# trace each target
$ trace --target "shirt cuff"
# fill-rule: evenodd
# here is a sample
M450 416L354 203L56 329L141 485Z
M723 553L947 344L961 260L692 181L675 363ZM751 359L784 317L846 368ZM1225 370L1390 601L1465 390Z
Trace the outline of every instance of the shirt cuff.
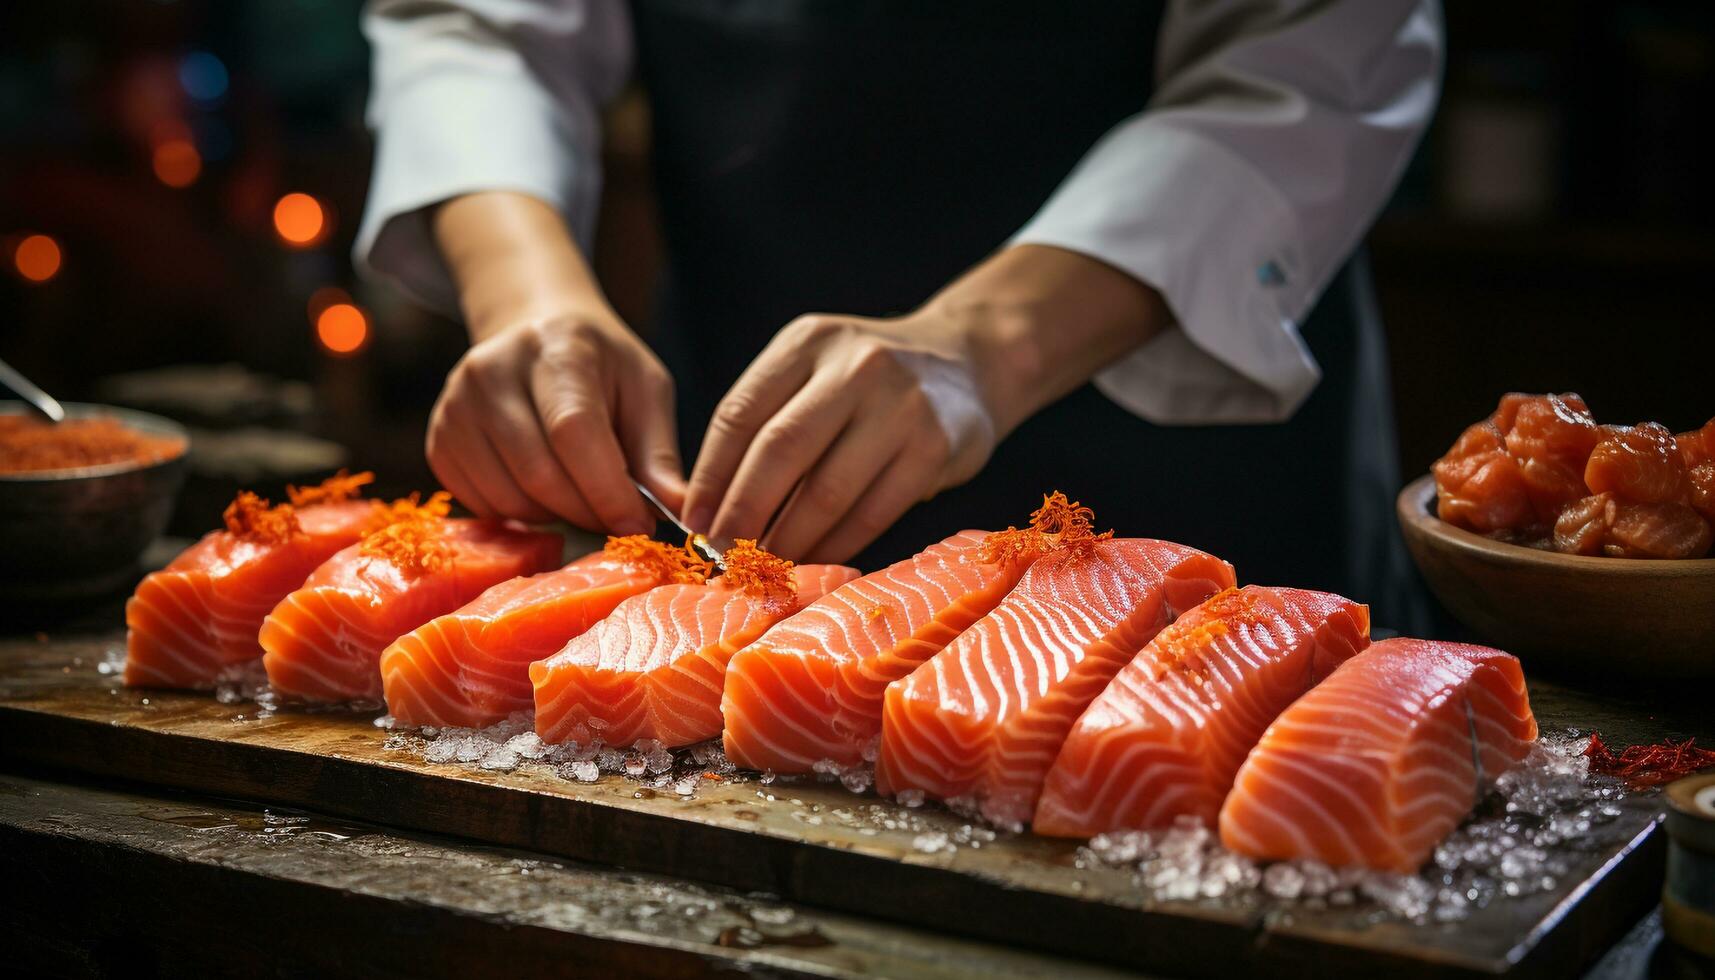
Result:
M1163 119L1144 116L1118 127L1098 144L1036 216L1013 238L1013 243L1047 244L1085 254L1121 269L1159 291L1176 320L1174 326L1096 375L1094 383L1106 396L1133 413L1160 425L1279 422L1292 416L1322 376L1297 326L1323 284L1311 282L1294 213L1285 198L1251 165L1218 142Z
M599 126L592 116L558 104L546 91L526 79L489 71L441 64L390 93L377 137L372 190L354 247L354 260L360 271L390 281L418 301L443 312L457 313L457 290L432 238L426 207L463 194L488 190L516 191L542 199L564 214L581 247L590 248L600 195Z

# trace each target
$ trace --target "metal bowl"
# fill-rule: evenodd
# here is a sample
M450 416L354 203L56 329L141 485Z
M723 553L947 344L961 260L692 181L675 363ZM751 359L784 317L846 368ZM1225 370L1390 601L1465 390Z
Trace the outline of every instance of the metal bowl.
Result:
M1407 486L1398 497L1398 515L1408 548L1432 591L1453 615L1483 640L1514 653L1530 664L1603 678L1715 679L1715 559L1657 560L1568 555L1492 540L1439 520L1433 477L1425 476Z
M126 586L135 574L139 555L164 530L186 471L186 454L182 450L175 456L140 464L127 462L64 470L0 474L0 597L10 602L49 601L110 593ZM64 402L68 418L111 417L147 434L177 438L188 449L188 434L181 425L159 416L110 406ZM24 413L29 409L20 401L0 401L0 415Z

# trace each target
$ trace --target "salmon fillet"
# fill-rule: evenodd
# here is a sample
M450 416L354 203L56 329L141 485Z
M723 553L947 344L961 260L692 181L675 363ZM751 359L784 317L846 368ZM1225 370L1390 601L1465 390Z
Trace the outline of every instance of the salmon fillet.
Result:
M810 565L791 568L796 595L783 604L731 585L725 575L706 584L667 584L622 601L611 614L547 659L529 666L534 691L537 733L545 742L587 742L598 737L610 745L629 745L641 739L655 739L670 747L688 745L718 736L722 727L720 700L728 664L735 653L761 636L771 625L860 575L855 569L836 565Z
M1525 756L1538 733L1519 662L1507 653L1478 646L1403 638L1381 641L1347 661L1275 719L1240 769L1219 817L1221 840L1228 849L1259 859L1313 858L1335 866L1359 866L1401 873L1413 873L1486 792L1496 778Z
M736 655L728 666L721 708L725 721L724 752L736 765L785 773L806 773L824 759L846 767L860 763L866 748L880 734L883 694L889 684L911 673L999 603L1029 565L1029 559L984 563L980 555L987 532L966 529L937 543L919 554L842 586L770 629L762 638Z
M937 798L975 805L985 817L1002 826L1019 827L1032 817L1045 777L1075 720L1127 662L1176 614L1235 584L1231 565L1183 545L1146 539L1104 539L1047 554L1036 560L998 606L912 674L890 685L885 693L877 788L887 796L911 789Z
M502 581L551 569L558 564L563 541L558 534L531 531L496 522L462 519L441 519L393 526L333 555L270 612L259 631L269 682L278 693L311 701L330 702L379 698L383 689L378 663L382 651L397 638L437 616L451 612ZM407 547L383 547L407 539L389 533L416 530Z
M348 500L306 507L294 513L299 533L278 538L224 529L209 533L162 569L146 576L126 604L127 644L124 680L127 685L212 690L224 669L262 657L257 633L265 617L286 594L299 587L318 565L362 537L373 512L371 501Z
M552 654L613 611L621 601L653 588L663 582L656 570L630 563L599 550L557 570L500 582L454 612L433 619L394 641L380 656L380 669L387 708L398 721L411 725L481 727L502 721L513 712L533 708L530 664Z
M1333 594L1293 589L1249 586L1221 593L1189 611L1161 631L1115 678L1077 720L1050 770L1031 825L1035 833L1083 838L1111 830L1161 828L1181 816L1192 816L1213 827L1233 779L1251 749L1279 713L1368 643L1368 607Z

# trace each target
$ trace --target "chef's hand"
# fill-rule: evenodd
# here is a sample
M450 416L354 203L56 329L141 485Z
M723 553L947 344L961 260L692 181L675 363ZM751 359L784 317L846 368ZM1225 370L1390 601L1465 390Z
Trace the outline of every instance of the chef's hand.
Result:
M433 230L458 286L473 345L452 371L432 413L427 438L427 461L443 485L477 514L538 522L559 518L578 526L621 535L652 530L655 516L630 481L633 473L674 508L683 504L684 481L675 432L672 381L659 360L610 308L556 210L535 198L506 192L484 192L453 199L436 210Z
M841 562L862 549L914 504L976 475L1003 437L1031 414L1067 393L1166 326L1170 316L1156 291L1096 259L1047 245L1011 246L974 269L910 315L883 319L819 314L801 317L782 329L717 406L691 478L686 504L690 526L718 538L763 537L766 548L802 561Z

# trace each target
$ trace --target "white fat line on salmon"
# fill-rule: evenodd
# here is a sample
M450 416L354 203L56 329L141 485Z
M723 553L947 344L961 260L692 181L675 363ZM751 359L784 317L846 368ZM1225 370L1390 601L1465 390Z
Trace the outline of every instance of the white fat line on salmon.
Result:
M1468 695L1463 701L1468 727L1475 778L1474 797L1473 807L1480 804L1484 795L1484 775L1481 757L1479 741L1473 709Z

